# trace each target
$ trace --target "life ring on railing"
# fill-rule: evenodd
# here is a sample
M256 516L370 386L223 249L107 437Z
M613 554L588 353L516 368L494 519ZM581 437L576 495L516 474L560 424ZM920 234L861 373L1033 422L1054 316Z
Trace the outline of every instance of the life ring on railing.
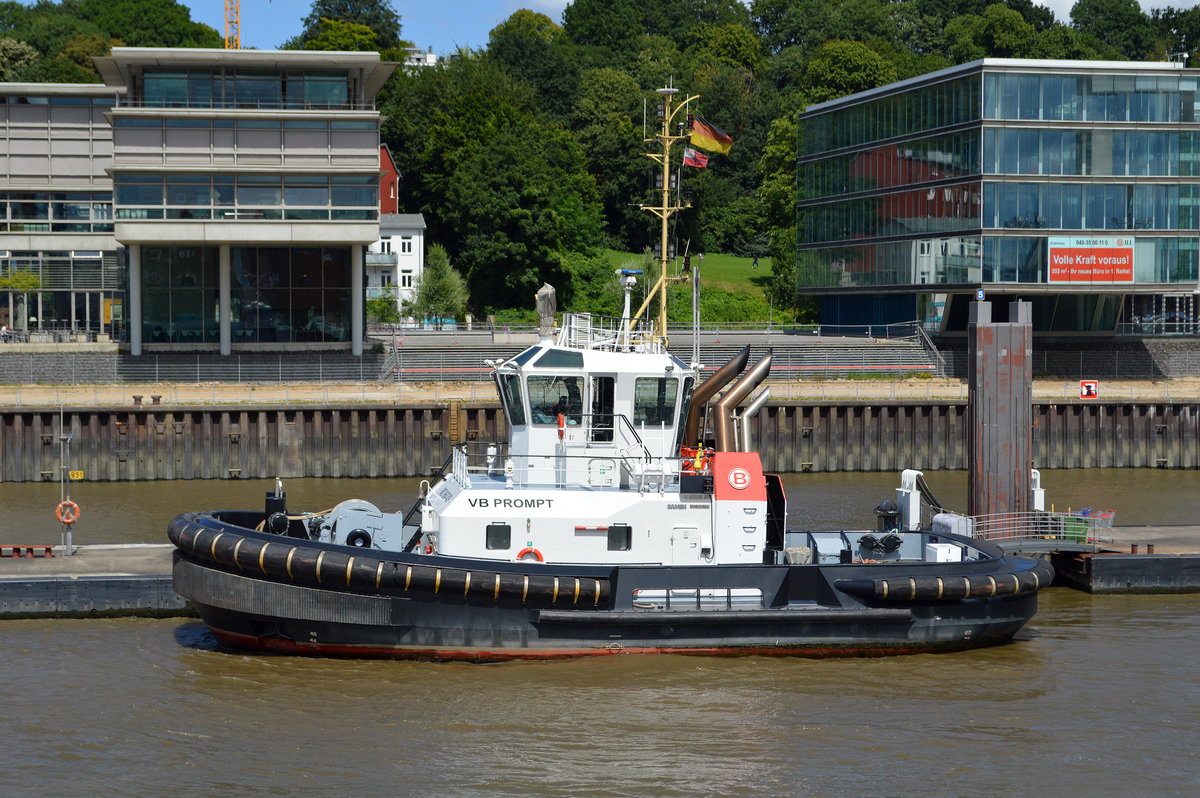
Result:
M540 564L545 562L544 557L538 549L531 547L526 547L520 550L516 556L516 560L519 561L523 560L526 556L532 554Z
M563 441L566 427L566 419L564 413L557 413L557 425L558 439Z
M64 500L57 505L55 515L60 522L67 525L73 525L79 519L79 508L77 504L70 500Z

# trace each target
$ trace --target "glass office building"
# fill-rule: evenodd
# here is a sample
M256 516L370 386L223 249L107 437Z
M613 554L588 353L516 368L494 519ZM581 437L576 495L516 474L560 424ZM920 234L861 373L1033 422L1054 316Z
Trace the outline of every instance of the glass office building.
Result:
M964 330L968 303L981 288L1003 308L1005 298L1033 301L1036 332L1154 332L1147 323L1175 332L1196 332L1197 263L1200 256L1200 72L1172 63L1077 62L985 59L807 108L799 118L798 291L820 295L823 324L857 324L920 320L933 332Z

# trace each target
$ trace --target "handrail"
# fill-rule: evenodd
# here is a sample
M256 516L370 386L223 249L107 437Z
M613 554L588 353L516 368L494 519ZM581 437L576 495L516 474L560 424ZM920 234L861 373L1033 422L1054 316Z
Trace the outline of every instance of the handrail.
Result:
M1092 546L1096 548L1102 542L1111 542L1111 536L1104 536L1101 530L1111 529L1114 513L1110 511L1100 511L1089 514L1039 511L986 514L969 517L974 526L974 537L994 543L1045 540Z
M945 358L933 343L927 332L921 324L916 325L917 337L924 350L933 357L936 365L936 374L939 378L943 378L947 375Z

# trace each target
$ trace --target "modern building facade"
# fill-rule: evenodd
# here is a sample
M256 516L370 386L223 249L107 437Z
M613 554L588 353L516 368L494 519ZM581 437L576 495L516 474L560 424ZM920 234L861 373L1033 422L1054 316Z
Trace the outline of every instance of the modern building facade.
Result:
M810 107L799 116L798 290L820 296L823 324L865 324L922 319L932 332L965 330L968 304L981 289L1002 308L1006 298L1032 301L1035 332L1075 333L1154 332L1146 326L1168 322L1170 332L1197 332L1197 286L1200 239L1200 72L1174 63L1079 62L984 59Z
M112 163L112 135L107 116L120 94L110 87L88 84L9 84L0 85L0 278L12 278L21 289L16 291L7 279L0 287L0 323L20 334L50 335L51 330L87 330L105 339L120 335L127 280L114 235L112 181L109 173Z
M212 349L228 355L233 349L347 348L360 355L363 342L364 250L379 238L379 119L373 98L396 66L371 53L134 48L114 48L110 56L94 59L105 86L0 86L7 96L7 191L21 206L0 243L12 262L35 267L45 276L28 312L40 327L55 323L101 320L136 355L147 349Z

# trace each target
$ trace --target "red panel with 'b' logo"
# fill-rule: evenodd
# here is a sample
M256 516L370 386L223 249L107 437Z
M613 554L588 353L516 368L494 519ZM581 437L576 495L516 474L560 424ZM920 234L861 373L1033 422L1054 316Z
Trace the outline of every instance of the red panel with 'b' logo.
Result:
M716 500L733 500L749 502L766 500L766 482L763 473L759 454L755 452L718 452L713 455L712 469L714 476L714 496Z

